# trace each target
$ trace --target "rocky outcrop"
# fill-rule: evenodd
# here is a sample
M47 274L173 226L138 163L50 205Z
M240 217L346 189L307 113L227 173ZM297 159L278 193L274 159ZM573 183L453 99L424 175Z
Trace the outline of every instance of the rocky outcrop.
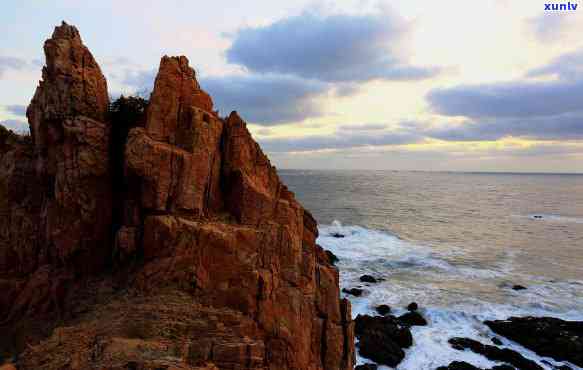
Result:
M541 356L547 356L559 361L568 361L578 366L583 367L583 322L569 321L548 317L512 317L506 320L486 321L485 324L496 333L514 341L533 351Z
M483 370L470 364L466 362L460 361L455 361L446 366L442 366L437 368L436 370ZM497 365L493 367L492 366L491 370L515 370L515 368L511 366L507 365Z
M380 316L358 315L355 320L355 332L356 336L359 340L358 345L358 352L362 357L370 359L379 364L395 367L404 359L405 353L403 349L411 347L413 343L413 338L409 328L402 325L395 316Z
M236 112L223 119L213 109L212 99L200 87L186 57L163 57L144 119L139 122L109 122L106 81L75 28L63 23L45 44L46 63L42 80L28 109L32 141L0 137L0 193L1 204L0 285L8 293L0 298L0 313L11 339L2 346L20 354L18 369L353 369L353 332L349 301L339 299L339 276L327 253L315 243L318 233L315 219L295 200ZM30 325L43 328L34 335Z
M62 310L68 288L78 275L104 270L110 252L111 202L111 183L109 177L109 126L107 122L108 97L105 79L88 49L82 43L76 28L63 23L45 43L46 65L43 69L43 77L27 110L31 134L31 139L2 150L0 168L0 197L2 200L0 226L0 280L6 300L0 307L0 313L10 318L25 314L39 314Z
M109 142L110 128L106 118L109 102L106 81L91 53L84 45L76 28L63 23L60 27L56 27L51 39L46 41L44 47L46 63L42 73L43 77L27 110L35 159L36 178L44 185L42 192L41 228L44 232L39 237L39 244L48 258L38 264L58 262L78 270L100 271L107 257L110 232L111 212L111 187L109 171Z
M454 349L462 351L468 349L476 353L484 356L490 360L505 362L522 370L543 370L543 368L534 361L526 358L517 352L507 348L501 348L491 345L486 345L478 341L468 338L455 337L449 339L449 342Z

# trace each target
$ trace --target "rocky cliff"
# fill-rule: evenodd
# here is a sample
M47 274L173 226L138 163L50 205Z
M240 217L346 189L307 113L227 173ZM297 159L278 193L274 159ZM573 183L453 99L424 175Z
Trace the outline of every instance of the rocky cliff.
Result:
M186 57L163 57L144 118L131 123L115 120L110 115L106 81L90 51L83 44L76 28L63 23L45 43L46 64L42 79L28 109L31 138L23 138L0 129L0 291L1 349L22 369L353 369L353 325L348 301L339 299L338 272L315 241L318 233L314 218L294 199L235 111L224 119L214 110L211 97L202 90Z

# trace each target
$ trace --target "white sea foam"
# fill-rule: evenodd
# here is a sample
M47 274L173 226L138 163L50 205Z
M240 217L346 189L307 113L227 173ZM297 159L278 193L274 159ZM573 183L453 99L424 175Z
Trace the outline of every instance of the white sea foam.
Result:
M362 297L351 297L354 318L359 314L374 314L374 307L380 304L389 304L397 316L405 311L403 307L412 300L418 302L422 313L429 322L429 326L412 328L414 345L406 351L406 358L397 368L401 370L431 370L454 361L465 361L481 368L488 368L497 364L469 351L455 351L448 343L449 338L458 336L472 338L488 344L495 335L483 324L483 320L505 319L511 316L552 316L570 320L583 320L583 281L550 281L530 276L520 276L513 272L512 262L515 255L511 252L504 256L501 263L486 267L464 262L464 249L434 248L404 240L390 233L356 226L344 226L336 221L331 225L321 225L318 243L338 256L342 287L360 286L366 290ZM552 359L540 357L525 348L499 336L506 346L537 362L545 369L552 369L541 360L556 364ZM361 274L369 274L387 279L377 284L365 284L358 281ZM528 289L520 292L512 291L511 286L514 281L529 281ZM371 361L358 357L358 364ZM573 369L582 369L570 364Z

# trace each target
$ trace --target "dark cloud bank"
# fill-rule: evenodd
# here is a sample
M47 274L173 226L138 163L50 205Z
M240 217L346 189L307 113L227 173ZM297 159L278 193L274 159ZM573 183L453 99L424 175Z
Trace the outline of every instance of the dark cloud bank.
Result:
M267 26L241 29L234 35L232 47L226 51L227 61L243 66L253 74L246 77L223 77L210 80L206 86L213 96L217 97L218 108L227 112L234 106L238 106L244 116L254 123L268 125L301 121L307 118L320 116L323 112L312 101L319 96L333 92L338 96L348 96L358 91L358 84L370 80L416 80L430 78L439 73L439 69L434 67L425 68L409 65L391 45L397 44L405 37L408 30L406 24L398 18L386 13L363 15L327 15L308 13L283 19ZM252 96L241 104L235 93L252 91Z
M272 73L289 74L310 79L318 79L331 82L365 81L375 79L398 80L414 80L432 77L438 72L438 68L425 68L408 65L391 46L400 42L407 32L407 25L396 17L385 13L370 15L334 15L326 16L310 13L284 19L264 27L242 29L236 35L232 45L225 55L230 63L239 64L256 73Z
M461 125L447 125L441 129L427 131L426 135L443 140L477 141L484 140L495 140L509 136L540 140L583 140L583 49L561 56L541 67L529 71L524 80L501 83L474 85L465 85L444 89L435 89L428 94L427 99L432 109L437 113L444 116L462 116L468 118L468 123ZM539 77L551 77L554 79L544 81L533 79Z
M262 27L244 28L231 35L233 43L226 53L227 62L244 67L249 73L243 76L237 75L200 78L201 84L213 97L219 110L224 114L236 109L252 123L267 126L296 122L322 115L322 111L315 102L318 97L328 94L339 96L348 96L358 92L358 84L372 80L418 80L433 77L441 70L435 67L419 67L410 65L395 47L407 34L409 26L397 17L386 12L377 14L363 15L326 15L314 13L307 13L283 19ZM136 72L126 71L122 82L141 90L152 85L154 74L150 71Z

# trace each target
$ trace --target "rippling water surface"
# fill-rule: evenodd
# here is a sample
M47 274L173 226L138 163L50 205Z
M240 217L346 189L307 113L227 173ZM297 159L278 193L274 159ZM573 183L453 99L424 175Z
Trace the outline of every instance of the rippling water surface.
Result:
M495 364L480 356L451 349L446 341L453 336L473 337L487 343L493 335L481 322L486 319L502 319L512 315L541 315L583 320L583 175L483 174L373 171L288 171L280 171L281 176L305 207L311 211L321 225L319 243L339 256L342 287L364 286L367 292L360 298L352 298L353 314L372 313L375 306L384 303L391 305L397 313L412 300L418 302L431 325L412 329L415 343L398 369L434 369L455 360L464 360L482 367L490 367ZM383 283L367 286L360 283L357 278L365 273L387 278ZM509 341L504 343L547 368L535 354ZM511 289L514 284L525 285L528 290L516 291ZM347 236L343 238L331 237L336 232Z

